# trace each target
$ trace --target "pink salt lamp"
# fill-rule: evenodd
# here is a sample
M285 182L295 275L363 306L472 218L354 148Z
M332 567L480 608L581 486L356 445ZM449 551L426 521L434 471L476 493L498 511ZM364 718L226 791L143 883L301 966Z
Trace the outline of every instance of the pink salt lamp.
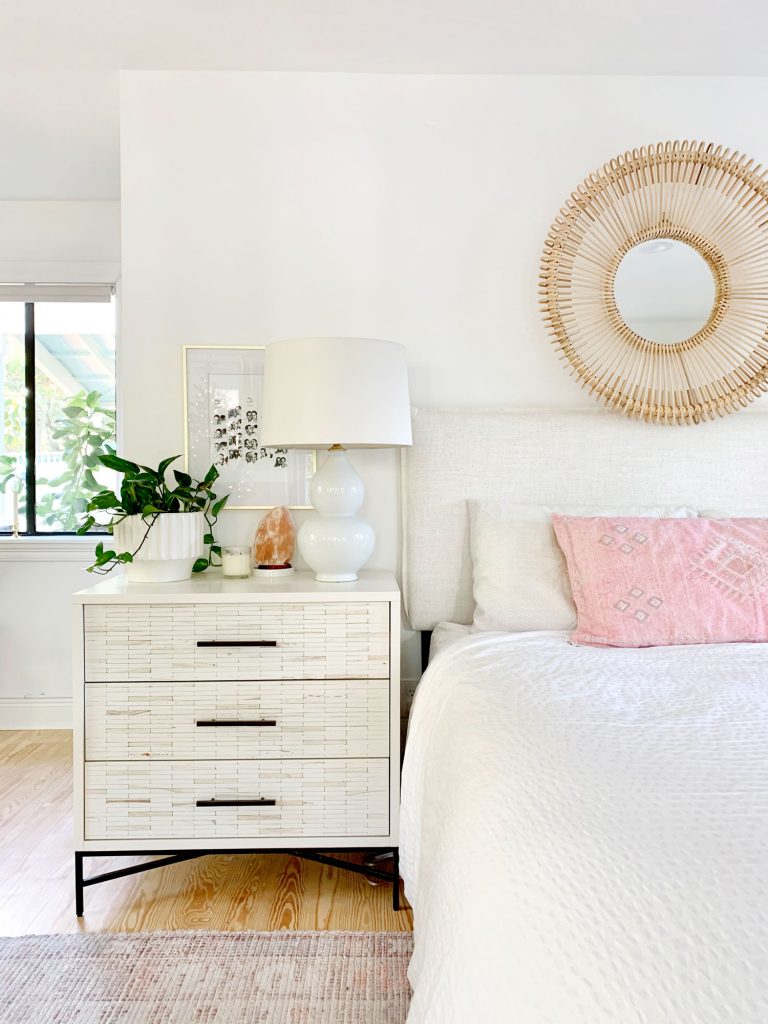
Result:
M274 507L262 518L256 532L253 548L253 560L256 566L256 574L263 576L282 576L294 573L291 564L294 550L296 534L295 527L289 511L284 507Z

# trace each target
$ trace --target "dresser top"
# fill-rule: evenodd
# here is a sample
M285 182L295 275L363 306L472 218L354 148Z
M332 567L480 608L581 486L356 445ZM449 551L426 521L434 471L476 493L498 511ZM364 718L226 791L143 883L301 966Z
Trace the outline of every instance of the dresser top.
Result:
M160 584L128 583L124 575L111 575L103 581L75 593L72 598L76 604L205 603L227 603L303 601L308 602L387 600L399 597L399 589L392 573L371 571L361 573L358 581L351 583L317 583L311 572L301 571L280 580L265 580L255 577L244 579L224 579L220 570L210 569L188 581Z

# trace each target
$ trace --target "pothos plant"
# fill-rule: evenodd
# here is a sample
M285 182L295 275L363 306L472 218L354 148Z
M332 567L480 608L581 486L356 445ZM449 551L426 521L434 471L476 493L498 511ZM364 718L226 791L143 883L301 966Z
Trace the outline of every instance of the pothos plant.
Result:
M87 515L77 532L82 535L98 524L94 513L105 513L111 516L106 526L111 534L116 525L130 516L140 515L146 525L146 530L139 545L132 551L117 552L100 542L96 545L95 560L87 571L105 574L118 565L132 562L145 542L158 516L163 513L179 513L202 512L206 522L204 542L208 549L207 555L197 559L192 572L200 573L215 563L213 559L220 556L221 550L214 537L214 528L218 518L228 499L228 494L220 498L212 490L219 473L212 465L202 480L195 480L188 473L173 469L174 487L169 486L166 477L168 469L180 456L163 459L156 469L134 463L110 452L98 458L102 465L121 474L123 478L119 490L102 490L91 498L86 509Z

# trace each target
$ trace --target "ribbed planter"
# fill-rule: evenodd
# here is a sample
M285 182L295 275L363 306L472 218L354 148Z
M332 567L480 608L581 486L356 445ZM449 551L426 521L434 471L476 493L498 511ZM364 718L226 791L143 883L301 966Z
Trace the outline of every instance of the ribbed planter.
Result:
M134 561L124 566L128 582L145 583L162 583L187 580L191 577L194 563L204 552L204 516L202 512L183 513L160 513L154 522L144 543L134 556ZM119 553L126 551L134 552L141 545L149 524L139 514L126 518L113 528L114 550Z

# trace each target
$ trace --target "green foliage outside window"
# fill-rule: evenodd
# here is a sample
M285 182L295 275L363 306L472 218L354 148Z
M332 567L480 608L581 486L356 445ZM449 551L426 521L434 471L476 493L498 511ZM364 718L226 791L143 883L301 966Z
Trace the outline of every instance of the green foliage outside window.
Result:
M50 529L68 532L77 531L91 498L102 490L103 484L97 481L93 471L101 467L100 457L115 452L110 443L114 441L115 427L115 411L101 404L99 392L82 392L67 398L64 406L53 410L44 427L50 449L60 452L65 469L52 478L37 477L39 492L36 509L38 522L43 523ZM4 492L14 479L20 476L19 460L15 456L1 455L0 460L0 493ZM16 418L12 411L11 417L6 416L6 438ZM23 516L26 512L26 503L22 492L20 511Z
M100 456L115 452L109 443L115 439L115 411L101 406L99 392L93 391L87 394L82 392L72 397L51 426L51 438L61 452L66 469L54 478L48 479L38 476L37 483L39 488L51 488L37 498L37 520L67 532L76 531L92 497L102 489L93 472L101 466Z

